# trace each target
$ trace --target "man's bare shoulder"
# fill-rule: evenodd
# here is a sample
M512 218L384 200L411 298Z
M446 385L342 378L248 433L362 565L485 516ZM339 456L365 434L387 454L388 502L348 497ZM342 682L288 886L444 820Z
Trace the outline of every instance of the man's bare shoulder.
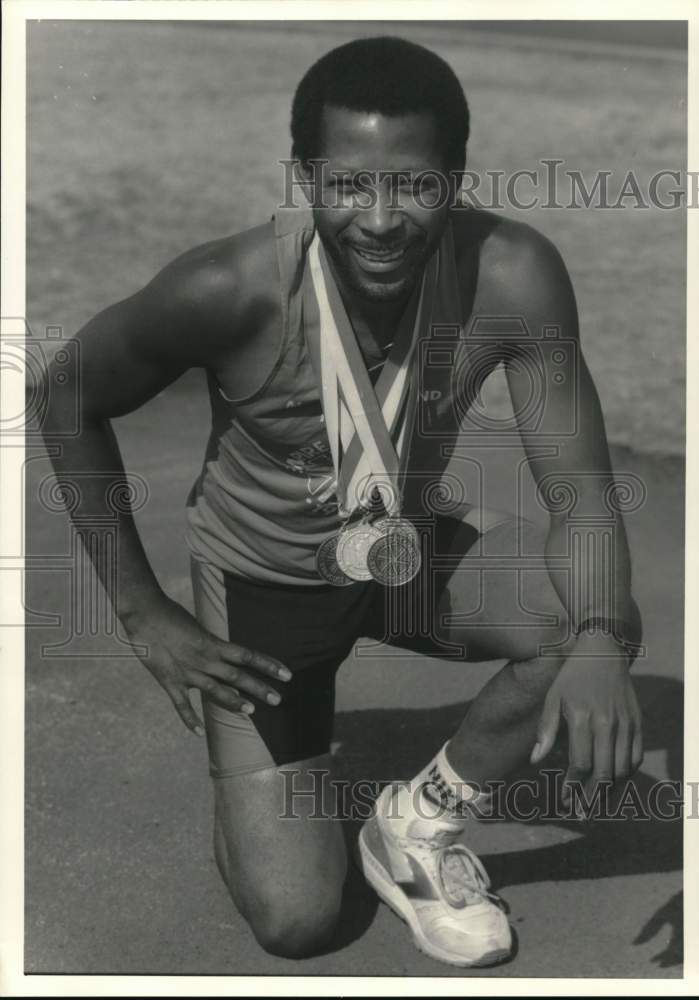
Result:
M242 345L255 335L279 308L278 271L273 224L268 223L194 247L170 262L144 290L151 301L174 320L174 329L194 329L205 354L215 353L219 347L228 350L235 344Z
M565 266L555 245L533 226L480 209L468 209L454 213L454 229L457 266L466 283L470 280L474 285L472 314L481 315L487 314L500 315L525 313L551 296L554 290L570 292L570 285Z

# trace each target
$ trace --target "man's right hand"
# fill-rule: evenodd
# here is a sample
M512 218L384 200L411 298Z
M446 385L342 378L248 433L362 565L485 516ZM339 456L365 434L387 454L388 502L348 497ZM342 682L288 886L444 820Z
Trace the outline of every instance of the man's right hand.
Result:
M264 676L285 682L291 678L291 672L275 659L233 643L221 640L205 630L182 606L164 596L155 606L121 619L132 643L147 647L147 654L141 660L168 695L185 725L200 736L204 733L202 723L192 707L188 692L192 687L198 689L219 706L230 711L252 714L254 707L247 695L271 705L278 705L282 699L276 689L265 682Z

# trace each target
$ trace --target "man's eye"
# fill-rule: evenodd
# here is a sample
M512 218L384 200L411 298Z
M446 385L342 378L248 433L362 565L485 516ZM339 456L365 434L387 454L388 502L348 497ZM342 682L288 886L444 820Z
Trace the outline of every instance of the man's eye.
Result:
M399 186L399 190L404 193L410 194L427 193L433 192L436 188L436 183L431 179L415 179L402 181Z
M336 178L330 181L329 187L338 190L345 192L351 192L358 189L358 186L354 178Z

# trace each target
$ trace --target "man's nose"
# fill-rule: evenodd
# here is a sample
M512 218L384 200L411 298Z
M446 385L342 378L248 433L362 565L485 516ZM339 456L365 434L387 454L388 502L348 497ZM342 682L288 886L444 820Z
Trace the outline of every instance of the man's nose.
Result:
M367 236L384 237L399 229L402 224L401 212L390 192L379 190L372 205L360 212L357 221L359 226Z

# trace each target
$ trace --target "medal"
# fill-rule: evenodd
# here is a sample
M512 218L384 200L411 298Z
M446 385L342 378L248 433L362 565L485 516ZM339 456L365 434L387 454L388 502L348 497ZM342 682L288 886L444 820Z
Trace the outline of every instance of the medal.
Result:
M344 573L337 562L337 552L338 534L334 534L320 545L316 554L316 566L321 577L334 586L343 587L351 584L355 581Z
M336 559L340 570L353 580L360 581L367 581L373 577L367 563L368 554L374 543L381 538L381 530L369 522L361 522L342 530L337 537Z
M384 515L373 522L374 526L380 530L383 535L393 532L397 532L409 539L414 543L415 547L419 548L419 534L412 522L405 518L397 515Z
M304 277L304 322L310 358L321 388L324 415L337 481L338 510L342 519L349 520L334 538L323 543L316 557L319 575L338 586L347 585L342 577L364 582L373 578L395 587L413 578L420 568L420 542L414 527L400 515L402 500L401 491L418 394L417 377L411 366L419 331L429 323L438 270L438 254L429 261L420 287L414 290L415 319L406 308L385 366L375 386L371 382L353 330L317 233L308 249L308 265ZM378 493L387 516L372 522L369 512ZM371 562L368 556L377 547Z
M378 582L386 586L401 586L414 579L420 569L422 561L418 533L414 526L404 518L390 516L381 519L374 524L381 534L371 546L367 555L367 567L372 577Z

